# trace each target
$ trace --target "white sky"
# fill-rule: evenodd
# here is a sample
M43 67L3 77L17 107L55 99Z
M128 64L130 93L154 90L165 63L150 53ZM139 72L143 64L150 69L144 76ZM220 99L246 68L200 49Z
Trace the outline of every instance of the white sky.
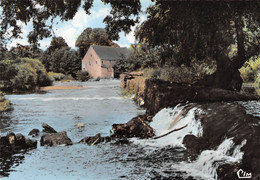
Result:
M109 14L110 9L111 9L109 5L105 5L99 0L95 0L92 8L91 9L91 14L87 15L81 7L72 20L68 21L60 22L58 18L54 20L59 23L54 26L54 31L56 36L62 36L70 47L75 48L75 42L77 38L87 27L96 28L103 28L106 26L103 22L104 17ZM32 27L32 23L28 23L27 25L20 23L22 27L22 39L14 39L8 44L8 48L13 47L11 46L16 46L17 43L21 44L26 45L28 44L27 39L27 34L31 31ZM132 31L127 35L123 32L120 33L120 37L119 41L114 41L122 47L128 47L135 42L134 31L136 27L131 27ZM39 41L41 49L45 49L50 45L51 38L46 38L46 39ZM144 10L151 4L151 0L141 0L142 6L142 10ZM146 15L142 14L141 17L141 21L144 21L146 19Z

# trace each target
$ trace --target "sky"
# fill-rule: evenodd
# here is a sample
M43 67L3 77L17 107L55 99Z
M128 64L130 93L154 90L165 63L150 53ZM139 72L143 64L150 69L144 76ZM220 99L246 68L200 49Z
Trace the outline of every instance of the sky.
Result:
M88 16L82 8L80 8L72 20L68 21L61 22L58 18L54 20L59 23L53 27L53 29L56 36L62 36L71 48L75 49L75 43L77 38L85 29L89 27L94 28L105 28L105 24L103 22L104 17L108 15L111 8L109 4L104 5L100 0L94 0L94 4L90 12L92 13ZM29 23L26 25L20 22L20 24L22 27L22 33L21 35L22 39L14 39L8 44L8 48L15 46L18 43L24 45L28 45L27 38L28 33L32 30L32 23ZM136 26L131 28L132 31L128 34L125 35L124 31L120 33L120 38L118 41L113 41L122 47L128 47L135 42L134 31ZM40 41L39 41L41 49L45 50L50 44L52 38L46 38ZM141 0L142 8L143 12L152 2L150 0ZM142 23L145 20L147 16L144 13L139 16Z

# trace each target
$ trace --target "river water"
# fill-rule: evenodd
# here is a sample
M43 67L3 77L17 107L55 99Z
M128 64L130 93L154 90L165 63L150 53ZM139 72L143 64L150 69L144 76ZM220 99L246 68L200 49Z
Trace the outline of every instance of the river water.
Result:
M38 144L37 149L19 153L7 158L0 158L0 179L71 179L163 179L214 179L214 174L197 170L195 166L199 166L198 164L186 163L182 162L185 149L181 143L183 137L187 134L193 134L200 137L203 134L200 122L195 119L195 112L200 113L198 109L194 108L190 110L185 118L177 125L181 126L189 124L185 131L173 136L168 136L159 140L146 140L132 139L130 145L120 145L115 142L100 144L92 146L84 144L77 144L81 139L87 136L93 136L100 132L103 137L109 135L113 123L124 123L136 116L146 112L142 109L138 108L131 99L121 97L120 80L100 80L102 81L57 83L54 85L60 85L81 86L85 88L81 89L61 90L51 90L44 94L7 95L13 104L14 110L10 112L3 113L0 118L0 135L4 135L9 132L20 133L27 135L32 128L42 129L40 125L44 122L50 125L58 131L67 131L68 135L75 144L71 146L43 147ZM158 135L165 133L172 120L184 107L178 106L172 109L164 109L155 116L151 125L156 131ZM232 141L228 140L220 145L220 150L216 149L216 153L223 153L222 149L226 150L231 147ZM235 161L241 159L240 146L236 148L237 152L237 157L231 157ZM77 127L77 123L83 123L84 127ZM182 167L186 167L190 171L187 171ZM164 123L160 121L163 117ZM248 108L250 112L250 106Z

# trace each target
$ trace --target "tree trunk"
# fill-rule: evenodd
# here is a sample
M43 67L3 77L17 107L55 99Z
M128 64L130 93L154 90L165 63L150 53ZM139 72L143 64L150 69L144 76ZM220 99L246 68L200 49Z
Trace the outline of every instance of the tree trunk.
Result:
M240 73L237 69L230 67L226 67L225 69L219 70L216 71L213 76L215 76L215 81L213 87L230 90L236 91L240 91L242 86L243 81L241 77L240 78Z
M241 77L240 78L240 73L238 69L231 61L228 56L225 55L220 52L219 52L216 58L217 65L217 69L216 72L211 75L205 77L199 84L211 87L219 88L229 90L236 91L240 91L242 86L243 81Z

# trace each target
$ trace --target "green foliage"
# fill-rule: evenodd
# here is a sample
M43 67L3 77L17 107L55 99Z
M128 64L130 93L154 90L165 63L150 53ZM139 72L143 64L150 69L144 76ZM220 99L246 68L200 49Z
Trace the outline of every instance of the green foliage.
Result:
M29 45L23 45L17 44L17 46L15 47L13 47L9 50L5 48L1 47L3 48L0 47L0 61L3 60L7 59L11 59L15 60L21 58L27 58L38 59L41 55L44 52L40 49Z
M190 69L186 67L170 67L168 68L150 68L144 69L144 76L151 79L161 79L167 81L181 83L191 83L189 84L196 82L197 79L198 81L198 77L194 76L194 73L190 71Z
M145 44L139 44L137 45L133 45L130 50L130 56L129 54L128 58L122 58L116 62L115 66L114 67L115 71L121 73L125 72L129 72L134 71L141 68L146 68L157 67L160 65L161 61L160 51L157 49L151 48L149 47Z
M18 64L17 67L18 72L17 74L12 81L13 81L13 89L21 91L26 91L31 90L36 88L37 82L37 76L36 69L35 69L30 65L32 64L26 63L20 63L22 64Z
M185 83L192 84L198 81L204 77L205 75L209 75L214 73L216 69L216 65L214 63L212 64L208 63L198 64L195 62L193 62L190 67L183 64L184 65L178 66L165 66L161 68L144 68L143 71L144 76L151 79L161 79L167 81L181 83Z
M81 71L81 70L77 72L76 75L77 80L84 81L88 81L90 78L89 73L86 71Z
M21 63L26 63L30 64L32 68L36 70L37 76L37 80L36 84L42 86L46 86L51 84L51 79L50 81L48 74L47 76L47 72L44 66L40 61L41 60L36 59L25 58L21 59Z
M99 28L93 28L95 29L90 28L86 28L78 37L75 44L75 45L79 48L80 56L82 59L91 45L95 45L112 46L117 46L116 44L112 42L110 38L106 32L105 29Z
M81 69L81 60L78 55L77 51L71 49L67 47L63 47L63 48L53 50L55 51L48 52L44 52L40 58L41 62L45 65L47 71L51 71L56 73L71 74L72 74Z
M55 51L57 49L63 48L67 48L69 47L67 43L66 42L63 37L53 37L49 47L46 51L50 53L51 52Z
M241 76L245 83L246 82L254 82L257 78L257 76L259 76L260 67L259 66L259 57L252 57L249 61L245 63L243 67L240 70Z
M49 78L53 81L60 81L64 79L65 77L65 75L61 73L48 72L48 74Z
M6 111L11 109L11 104L10 100L4 97L4 95L0 90L0 112Z
M260 15L259 11L260 5L260 1L239 1L233 2L219 1L215 2L173 1L154 0L152 5L146 10L147 18L141 25L136 33L139 42L148 44L151 48L155 50L159 49L160 55L159 61L148 58L144 58L144 67L156 67L155 63L159 62L158 66L162 67L165 65L189 65L194 59L201 64L204 60L211 59L217 62L217 73L214 74L215 80L210 85L215 87L239 90L242 82L239 75L238 71L248 59L254 56L259 55L260 51L259 39L260 35ZM53 19L59 17L63 20L72 20L83 1L83 9L89 14L94 1L93 0L55 1L38 1L35 4L35 0L15 1L10 2L6 0L1 0L0 4L2 14L0 17L1 26L0 33L0 44L10 37L5 33L11 30L10 34L17 39L22 32L18 22L22 22L26 23L32 21L33 25L33 31L28 34L28 41L36 46L38 40L51 35L50 31L52 28ZM139 20L142 12L140 0L128 1L102 0L105 3L109 3L111 7L110 15L106 16L104 20L109 39L118 39L121 31L128 33L131 29ZM233 45L237 45L237 50L230 57L228 51ZM86 48L84 42L79 47ZM81 58L85 53L86 49L84 52L80 52ZM57 72L63 72L60 68ZM42 6L39 9L37 5ZM103 36L95 36L98 38ZM224 79L225 76L229 78Z
M12 60L6 60L0 61L0 67L2 70L0 73L0 89L4 91L12 92L23 91L29 91L34 90L38 86L50 85L51 81L48 77L47 73L40 61L36 59L22 58L24 59Z

